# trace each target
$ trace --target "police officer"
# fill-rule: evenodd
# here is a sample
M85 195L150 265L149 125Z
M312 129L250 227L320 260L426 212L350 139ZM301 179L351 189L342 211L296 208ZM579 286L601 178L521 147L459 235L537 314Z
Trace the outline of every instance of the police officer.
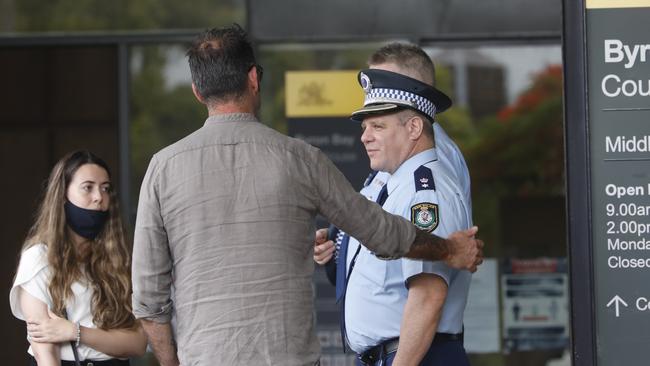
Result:
M392 42L383 46L371 54L368 60L369 69L380 69L395 72L412 78L435 87L435 67L432 61L423 49L414 44L399 42ZM439 123L433 120L434 143L440 162L452 173L462 189L470 216L470 222L472 215L472 204L469 172L464 158L458 146L448 135ZM335 284L335 265L338 254L334 243L328 242L325 245L322 239L316 247L314 259L321 265L326 264L327 273L331 283ZM378 176L380 182L385 182L389 175L388 173L374 171L367 179L361 192L366 195L367 187L374 177ZM330 228L330 239L336 239L336 228ZM330 261L333 255L335 257L335 261Z
M342 304L342 315L343 334L352 349L359 354L359 363L366 365L391 365L394 359L397 363L418 363L422 365L469 365L462 343L462 319L471 277L470 272L453 270L442 263L407 260L381 261L355 239L339 232L337 243L340 248L338 262L347 264L337 266L337 297ZM456 230L470 227L471 217L463 190L459 185L457 176L441 162L434 145L433 120L436 112L441 112L451 105L449 98L432 86L403 75L384 70L370 69L359 73L359 81L366 94L364 108L354 112L352 118L362 122L362 141L369 156L372 170L382 172L372 176L360 193L377 202L387 211L404 216L420 229L445 236Z
M408 43L394 42L385 45L373 53L368 60L369 68L391 71L410 77L435 87L435 66L430 58L423 49L416 45ZM440 162L453 173L463 191L470 213L472 208L469 172L464 158L456 143L450 138L439 123L433 121L435 145Z

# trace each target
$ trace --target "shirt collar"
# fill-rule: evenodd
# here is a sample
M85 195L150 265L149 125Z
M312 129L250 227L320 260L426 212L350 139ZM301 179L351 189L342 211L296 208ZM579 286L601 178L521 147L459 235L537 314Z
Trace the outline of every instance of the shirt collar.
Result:
M251 121L256 122L258 121L254 114L248 113L229 113L225 114L219 114L213 115L207 118L205 125L212 125L217 123L232 122L240 122L244 121L251 122Z
M392 176L391 175L387 182L387 191L389 195L403 182L413 182L412 174L417 168L425 164L438 159L435 147L421 152L411 157L402 163Z

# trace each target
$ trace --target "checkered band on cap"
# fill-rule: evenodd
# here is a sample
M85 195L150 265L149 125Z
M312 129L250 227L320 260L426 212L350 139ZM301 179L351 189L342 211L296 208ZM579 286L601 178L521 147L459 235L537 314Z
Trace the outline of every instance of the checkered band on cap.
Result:
M345 234L345 232L341 230L340 229L334 241L335 243L335 251L333 256L336 261L336 263L338 263L338 259L342 242L342 240Z
M394 103L404 105L408 105L416 109L422 113L428 116L433 120L435 115L436 109L435 105L429 100L419 95L402 90L383 88L373 88L365 95L364 107L372 104L383 103Z

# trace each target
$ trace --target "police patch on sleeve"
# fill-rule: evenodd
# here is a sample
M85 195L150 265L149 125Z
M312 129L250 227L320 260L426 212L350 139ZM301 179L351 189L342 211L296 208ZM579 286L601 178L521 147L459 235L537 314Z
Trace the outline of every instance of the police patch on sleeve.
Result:
M425 202L411 206L411 221L418 229L430 232L436 229L439 222L439 218L438 205L431 203Z

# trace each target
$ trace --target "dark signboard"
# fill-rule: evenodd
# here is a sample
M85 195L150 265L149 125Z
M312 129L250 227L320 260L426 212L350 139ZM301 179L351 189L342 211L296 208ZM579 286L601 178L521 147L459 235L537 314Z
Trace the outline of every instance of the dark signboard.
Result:
M566 0L564 4L564 34L568 194L572 314L573 361L576 366L589 365L606 366L647 364L650 357L650 334L646 330L650 325L650 294L646 285L650 267L650 37L648 22L650 15L650 0L597 0L575 1Z
M643 5L633 1L587 2L586 18L587 34L587 55L588 105L591 163L591 183L594 289L595 323L598 365L635 365L647 363L650 358L650 332L650 292L647 285L650 272L650 36L649 29L650 7L621 7L631 5Z
M353 122L347 118L326 117L322 118L289 118L288 123L288 135L301 139L321 149L346 177L357 191L361 188L364 181L370 172L369 163L364 147L360 140L361 130L358 122Z

